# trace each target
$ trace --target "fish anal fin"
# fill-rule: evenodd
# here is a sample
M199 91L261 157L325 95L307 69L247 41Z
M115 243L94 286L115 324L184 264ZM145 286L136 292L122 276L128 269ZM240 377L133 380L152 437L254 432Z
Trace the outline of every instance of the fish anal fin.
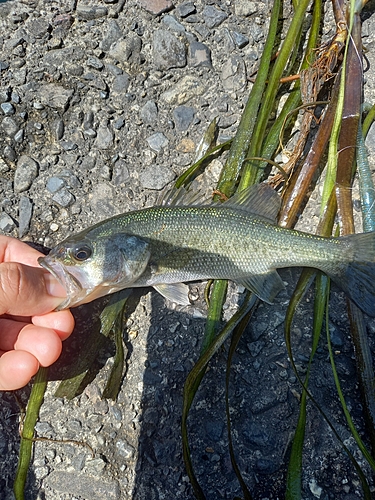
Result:
M276 271L271 271L265 274L257 275L250 276L235 280L237 283L242 285L246 288L251 291L256 295L262 300L268 303L272 304L275 298L279 292L285 288L284 284L279 275Z
M190 305L189 294L189 288L187 284L181 283L175 283L171 284L164 284L152 285L161 295L167 299L180 305Z

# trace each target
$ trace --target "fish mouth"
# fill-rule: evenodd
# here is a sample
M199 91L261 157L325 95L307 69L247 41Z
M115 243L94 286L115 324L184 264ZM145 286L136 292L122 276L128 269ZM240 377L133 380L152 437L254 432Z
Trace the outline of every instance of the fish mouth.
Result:
M38 260L39 265L45 269L53 275L66 290L67 296L65 300L54 310L59 311L79 304L87 294L87 291L82 286L78 279L65 268L61 265L50 259L47 255L46 257L40 257Z

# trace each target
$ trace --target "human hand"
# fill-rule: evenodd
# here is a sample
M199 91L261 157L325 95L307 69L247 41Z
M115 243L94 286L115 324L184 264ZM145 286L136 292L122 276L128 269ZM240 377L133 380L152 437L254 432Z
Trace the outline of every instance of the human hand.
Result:
M62 350L62 341L69 337L74 327L74 319L69 310L53 311L66 297L66 291L51 274L40 268L37 260L42 254L19 240L0 235L0 390L14 390L25 386L37 372L40 366L49 366L57 360Z

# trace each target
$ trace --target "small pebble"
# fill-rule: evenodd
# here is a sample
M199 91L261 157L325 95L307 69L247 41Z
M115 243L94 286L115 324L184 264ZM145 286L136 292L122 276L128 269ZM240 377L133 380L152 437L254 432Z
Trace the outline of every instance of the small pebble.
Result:
M9 116L14 114L15 113L15 109L13 105L11 103L5 102L6 103L1 103L0 107L4 115Z
M163 133L159 132L157 132L146 139L148 144L151 149L157 152L159 152L165 147L167 147L169 142L167 138Z
M75 199L74 195L69 191L65 188L63 188L56 192L52 198L56 203L63 207L68 207L74 203Z
M18 160L14 178L14 190L17 192L21 192L25 191L31 187L32 183L38 174L39 166L37 162L32 158L26 155L22 155Z
M1 215L0 213L0 231L4 233L8 233L12 231L15 226L15 224L12 218L6 213L2 213Z
M18 220L19 228L18 227L19 234L19 238L21 238L27 233L29 229L32 216L33 208L33 204L30 198L21 195L19 205L19 222Z

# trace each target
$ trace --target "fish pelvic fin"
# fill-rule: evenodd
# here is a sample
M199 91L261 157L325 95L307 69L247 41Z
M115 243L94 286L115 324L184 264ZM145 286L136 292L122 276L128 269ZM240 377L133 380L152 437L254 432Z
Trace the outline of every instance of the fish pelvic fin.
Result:
M351 235L340 238L347 241L353 249L353 260L347 264L345 268L341 270L338 275L327 273L347 294L354 303L364 312L371 317L375 317L375 232Z
M189 299L189 288L187 284L181 283L175 283L171 284L163 284L153 285L154 289L158 291L161 295L167 299L180 305L190 305L191 303Z
M273 270L267 273L259 275L248 276L240 279L234 279L237 283L243 286L252 292L262 300L270 304L272 304L275 298L279 292L285 288L284 284L276 270Z

